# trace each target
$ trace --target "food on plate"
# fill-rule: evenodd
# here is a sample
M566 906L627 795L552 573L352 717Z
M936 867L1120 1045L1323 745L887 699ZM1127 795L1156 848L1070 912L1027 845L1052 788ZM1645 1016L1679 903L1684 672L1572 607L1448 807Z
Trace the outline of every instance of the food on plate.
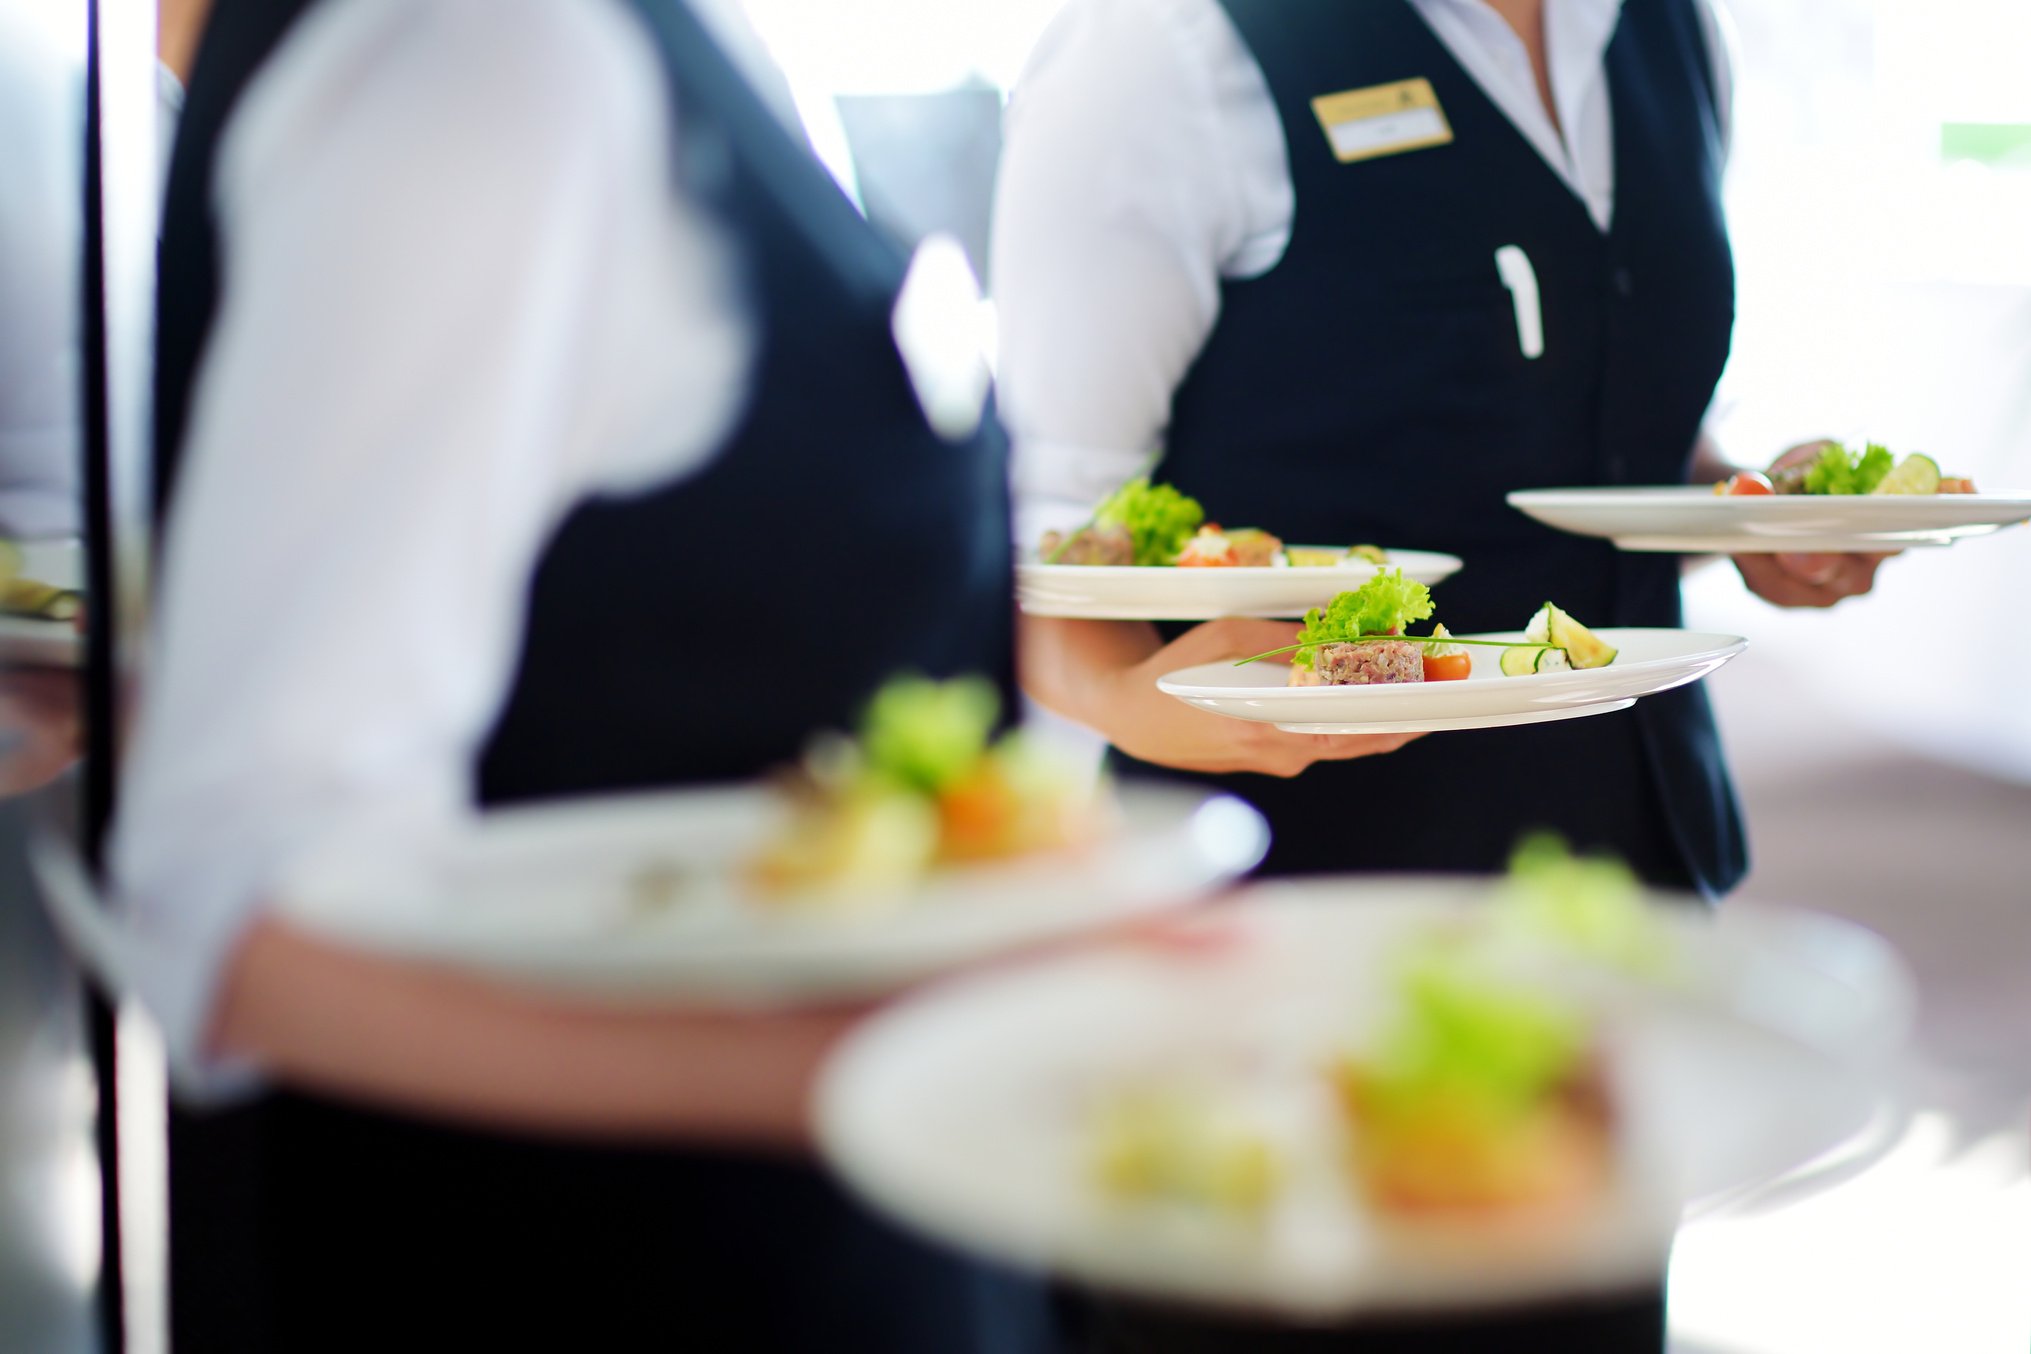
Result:
M1434 609L1427 586L1406 578L1399 569L1378 573L1360 588L1336 595L1325 608L1310 608L1299 633L1288 680L1290 685L1358 685L1423 681L1423 645L1403 636L1408 624L1431 617Z
M1476 960L1472 947L1433 937L1402 956L1393 996L1393 1016L1367 1050L1342 1054L1329 1069L1349 1131L1349 1160L1360 1195L1373 1210L1396 1217L1549 1220L1582 1212L1608 1188L1614 1169L1613 1118L1605 1064L1587 1014L1548 991L1503 978Z
M1276 535L1254 527L1228 528L1207 520L1202 505L1170 486L1153 484L1144 476L1123 485L1099 506L1088 523L1070 532L1046 531L1039 546L1039 562L1056 565L1221 568L1331 567L1356 562L1381 566L1389 560L1382 548L1364 544L1347 547L1289 547Z
M1505 676L1521 676L1554 671L1595 669L1612 664L1619 652L1553 603L1546 601L1524 630L1523 643L1505 649L1498 665Z
M1126 567L1136 564L1134 539L1127 528L1117 524L1104 526L1090 523L1068 535L1054 531L1045 533L1039 552L1045 562L1065 565Z
M46 620L71 621L77 619L82 607L82 595L77 591L22 576L23 556L19 545L11 539L0 537L0 614Z
M1285 557L1290 567L1336 567L1352 563L1365 563L1377 566L1389 564L1389 556L1383 548L1370 544L1358 544L1344 549L1330 547L1285 546Z
M1922 495L1975 492L1971 479L1943 476L1935 460L1919 452L1906 455L1900 462L1886 446L1868 442L1859 452L1839 442L1830 443L1813 461L1776 470L1767 478L1777 494L1846 495L1882 494L1897 495ZM1736 485L1744 476L1737 476L1716 486L1716 493L1745 493Z
M59 621L75 620L81 609L83 596L77 591L26 578L14 577L0 583L0 614Z
M1097 1105L1089 1135L1091 1176L1104 1197L1117 1202L1138 1205L1173 1205L1233 1217L1258 1217L1273 1200L1286 1174L1278 1147L1266 1130L1249 1115L1238 1098L1215 1087L1181 1083L1136 1085L1110 1091Z
M1608 853L1574 854L1559 834L1539 831L1525 837L1515 848L1489 916L1498 935L1552 946L1578 958L1640 976L1661 977L1670 969L1669 937L1645 902L1641 882L1622 860Z
M1574 666L1599 667L1614 660L1615 650L1548 602L1521 641L1515 644L1458 638L1436 623L1430 635L1409 635L1407 626L1434 613L1429 589L1396 570L1379 572L1360 588L1336 595L1326 607L1309 609L1294 645L1241 660L1245 664L1290 652L1289 686L1332 686L1388 684L1469 679L1473 670L1468 645L1502 648L1501 670L1509 674ZM1570 645L1579 656L1570 659L1565 649Z
M1757 471L1744 471L1719 482L1713 488L1717 496L1774 496L1777 491L1769 477Z
M1181 567L1276 567L1287 563L1281 540L1269 533L1252 528L1227 531L1215 524L1205 524L1182 548L1176 562Z
M1427 682L1466 679L1471 676L1472 666L1471 656L1466 647L1455 643L1439 643L1422 646L1422 679ZM1448 640L1452 637L1443 624L1434 624L1432 639Z
M1102 564L1148 566L1173 564L1206 517L1200 504L1168 485L1152 485L1146 477L1139 477L1124 484L1099 505L1089 523L1068 535L1047 532L1041 547L1041 560L1051 564Z
M999 860L1088 844L1111 822L1106 789L1016 732L994 737L1001 704L993 686L977 677L941 682L908 676L888 682L869 704L856 739L831 734L815 741L798 769L787 778L789 820L752 863L751 878L765 896L784 898L856 899L868 907L894 903L907 887L940 866Z

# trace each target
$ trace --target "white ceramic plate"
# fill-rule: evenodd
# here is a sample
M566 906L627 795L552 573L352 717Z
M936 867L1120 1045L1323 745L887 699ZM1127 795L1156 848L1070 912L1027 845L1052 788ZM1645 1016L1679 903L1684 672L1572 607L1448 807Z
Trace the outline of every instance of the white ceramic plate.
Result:
M770 791L747 787L645 795L500 811L448 839L391 849L386 839L332 845L296 869L278 892L291 919L336 939L586 993L767 1002L876 994L958 965L1188 903L1253 866L1267 847L1267 828L1253 810L1233 799L1151 787L1121 787L1122 830L1091 850L940 872L895 906L858 916L770 907L745 893L738 868L781 819L782 805Z
M1523 1237L1411 1231L1379 1221L1349 1189L1338 1118L1318 1071L1330 1054L1373 1026L1393 944L1412 929L1478 906L1487 885L1465 881L1378 879L1267 887L1178 923L1216 944L1108 945L949 983L874 1019L847 1043L820 1086L820 1132L826 1157L875 1206L943 1241L1105 1289L1317 1319L1389 1310L1502 1304L1654 1284L1683 1201L1771 1177L1840 1143L1869 1123L1887 1062L1909 1032L1916 1001L1904 968L1883 942L1851 925L1800 913L1735 908L1718 923L1694 903L1667 904L1685 973L1678 991L1571 976L1611 1032L1622 1182L1569 1233ZM1220 1089L1259 1114L1284 1147L1288 1182L1262 1225L1108 1204L1088 1183L1091 1115L1098 1096L1155 1075Z
M1822 495L1721 496L1702 486L1522 490L1508 494L1508 503L1547 525L1576 534L1609 538L1628 551L1754 553L1821 551L1875 552L1947 544L2031 519L2031 496L1985 493L1965 495Z
M1199 665L1158 679L1159 689L1198 708L1233 717L1271 723L1293 732L1341 734L1419 732L1500 727L1588 716L1627 708L1635 699L1695 681L1718 669L1747 646L1741 637L1670 629L1606 628L1595 632L1620 651L1614 663L1602 668L1511 677L1499 673L1500 648L1470 648L1472 676L1456 681L1348 686L1290 687L1287 667L1273 660L1239 667L1231 663ZM1521 631L1462 637L1520 643Z
M76 667L82 662L83 642L73 622L0 615L0 662L39 666ZM75 541L22 542L22 576L66 588L78 588L82 586L83 564L80 545Z
M1462 562L1454 556L1423 551L1389 550L1387 564L1352 563L1329 567L1197 568L1045 565L1030 553L1017 563L1018 599L1022 610L1031 615L1084 619L1197 621L1229 616L1296 618L1313 606L1323 606L1339 592L1360 588L1380 569L1401 569L1408 578L1433 586L1459 570Z

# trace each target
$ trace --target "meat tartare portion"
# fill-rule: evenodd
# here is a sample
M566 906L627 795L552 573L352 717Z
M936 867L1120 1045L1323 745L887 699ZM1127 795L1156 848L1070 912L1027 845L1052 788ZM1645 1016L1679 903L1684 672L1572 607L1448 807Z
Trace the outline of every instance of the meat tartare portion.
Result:
M1040 550L1041 558L1049 563L1086 566L1130 566L1136 563L1134 538L1127 528L1119 525L1088 525L1072 533L1069 538L1056 531L1045 533Z
M1319 645L1313 652L1312 667L1293 664L1289 684L1294 686L1325 685L1357 685L1414 682L1423 682L1423 650L1417 643L1382 639Z

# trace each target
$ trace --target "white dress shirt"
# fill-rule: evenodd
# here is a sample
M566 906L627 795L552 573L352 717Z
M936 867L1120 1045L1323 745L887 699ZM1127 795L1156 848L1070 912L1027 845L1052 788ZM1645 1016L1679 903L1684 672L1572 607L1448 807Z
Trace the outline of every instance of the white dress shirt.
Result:
M1284 130L1262 71L1217 0L1070 0L1038 45L1010 101L995 215L992 268L999 318L1000 408L1013 438L1022 538L1083 520L1095 501L1144 468L1163 440L1173 395L1218 322L1221 279L1258 277L1277 265L1288 243L1296 207ZM1621 0L1545 0L1545 46L1556 124L1542 101L1526 48L1509 24L1482 0L1409 0L1424 22L1606 230L1615 206L1611 108L1603 58L1620 17ZM1723 110L1728 106L1733 74L1725 31L1709 2L1700 4Z
M0 536L47 537L74 535L79 524L81 198L84 95L82 63L30 16L0 5L0 193Z
M131 984L164 1027L184 1091L232 1086L244 1070L211 1065L204 1046L219 978L236 941L291 863L339 835L396 849L470 818L472 763L512 680L529 575L549 534L582 496L658 485L702 463L739 412L752 339L736 302L721 292L726 243L675 188L666 74L637 18L616 0L332 0L312 11L250 88L218 151L216 202L223 256L223 297L196 394L160 586L149 672L126 773L114 861L126 911Z

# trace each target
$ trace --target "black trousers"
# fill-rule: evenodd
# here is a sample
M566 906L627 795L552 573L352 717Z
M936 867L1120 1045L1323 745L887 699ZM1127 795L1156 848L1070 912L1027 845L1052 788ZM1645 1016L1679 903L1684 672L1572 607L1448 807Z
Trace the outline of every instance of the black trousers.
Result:
M207 1354L301 1354L463 1350L787 1354L866 1350L897 1354L1037 1354L1053 1340L1043 1287L922 1243L869 1214L811 1166L714 1154L580 1147L446 1128L288 1094L221 1115L177 1114L172 1129L172 1302L175 1348Z

